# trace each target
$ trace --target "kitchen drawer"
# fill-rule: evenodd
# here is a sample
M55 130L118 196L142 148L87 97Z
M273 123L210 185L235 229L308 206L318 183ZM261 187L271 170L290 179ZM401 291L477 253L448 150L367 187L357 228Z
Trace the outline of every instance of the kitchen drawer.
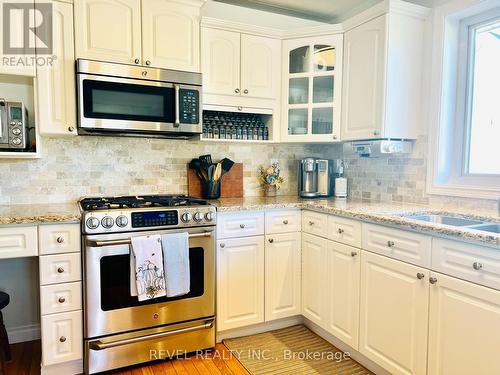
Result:
M268 234L274 234L294 232L301 232L301 210L270 210L265 213L265 232Z
M378 225L364 223L362 226L362 245L363 249L367 250L396 259L424 267L429 268L431 263L431 237L429 236Z
M432 263L431 268L436 271L486 286L500 290L500 251L486 247L455 241L438 238L434 238L432 246Z
M261 212L240 212L222 213L217 216L217 239L264 235L264 211Z
M328 238L328 215L326 214L310 211L302 211L302 230L303 232L323 237Z
M40 255L76 252L80 252L81 237L80 232L80 225L75 223L76 224L47 224L39 226L39 243Z
M46 366L69 361L78 360L82 358L83 339L82 334L83 329L82 322L82 311L75 311L63 313L42 316L41 320L42 358L42 364Z
M362 226L360 221L330 215L328 218L328 238L331 240L355 247L361 247L361 242L362 237L361 228Z
M66 312L69 311L82 310L82 286L81 282L74 282L72 283L68 283L49 285L41 286L40 291L40 295L41 315Z
M69 282L80 281L81 279L81 257L80 253L69 253L65 254L39 256L40 272L40 285L46 285Z
M11 225L11 226L0 227L0 259L5 258L11 258L37 256L38 255L37 226L25 226Z

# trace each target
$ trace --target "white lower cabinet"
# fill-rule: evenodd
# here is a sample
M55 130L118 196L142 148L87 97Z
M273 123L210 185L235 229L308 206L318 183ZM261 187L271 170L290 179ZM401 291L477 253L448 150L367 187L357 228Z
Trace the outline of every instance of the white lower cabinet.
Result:
M326 294L328 290L325 286L326 264L326 258L328 242L326 239L305 233L302 236L302 315L316 324L321 326L325 326L326 316Z
M323 288L329 295L322 297L327 299L326 330L353 348L357 350L358 346L359 308L360 278L360 250L356 248L332 241L328 241L326 264L326 275L327 285Z
M217 240L217 330L221 331L263 322L264 318L264 236L259 236L251 237Z
M429 294L429 270L364 251L361 251L361 283L359 349L361 353L393 374L426 374L427 350Z
M495 290L447 276L433 272L431 276L435 279L436 283L430 286L429 354L428 359L428 375L439 375L500 374L500 363L498 356L500 345L500 291Z
M265 254L265 320L269 321L301 314L301 232L266 235Z
M41 322L42 330L42 341L43 345L42 352L42 362L44 366L56 364L69 361L81 359L82 355L83 340L82 333L82 310L78 311L56 314L42 316Z

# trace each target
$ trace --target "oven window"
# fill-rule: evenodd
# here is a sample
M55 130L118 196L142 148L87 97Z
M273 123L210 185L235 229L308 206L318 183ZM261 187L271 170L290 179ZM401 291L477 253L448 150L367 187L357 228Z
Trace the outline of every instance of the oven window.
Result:
M89 80L87 79L83 81L83 104L84 116L88 118L159 122L164 122L171 123L175 121L175 90L172 88L110 82Z
M189 256L190 262L190 292L185 295L171 298L163 297L140 302L137 297L130 296L130 260L128 254L102 257L100 261L101 293L101 310L106 311L150 304L154 304L202 296L204 293L204 249L200 247L190 248Z

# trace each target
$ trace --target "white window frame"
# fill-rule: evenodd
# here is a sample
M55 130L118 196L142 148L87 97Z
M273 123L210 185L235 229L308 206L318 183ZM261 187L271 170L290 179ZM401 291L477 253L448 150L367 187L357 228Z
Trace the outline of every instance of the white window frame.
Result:
M469 174L465 167L468 154L468 102L469 94L469 63L472 57L468 55L469 49L470 26L495 17L497 10L500 17L499 2L494 0L453 0L434 9L433 30L433 42L431 73L430 117L429 138L429 167L427 171L427 192L432 194L491 199L500 198L500 176Z

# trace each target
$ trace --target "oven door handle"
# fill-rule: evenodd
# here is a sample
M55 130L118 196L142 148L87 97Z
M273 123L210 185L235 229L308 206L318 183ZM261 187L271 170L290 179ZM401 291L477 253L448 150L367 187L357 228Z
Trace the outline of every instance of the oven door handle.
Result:
M89 246L92 247L102 247L106 246L123 245L130 245L131 243L131 239L124 239L120 240L106 240L102 241L96 240L95 241L89 240ZM212 236L213 232L214 231L206 231L208 232L197 233L193 233L189 234L189 238L210 237Z
M145 341L162 338L174 335L212 328L215 322L211 321L200 325L190 327L182 328L170 331L158 333L137 337L104 343L100 341L97 341L90 343L90 349L95 350L102 350L111 348L135 343Z
M177 128L180 126L180 87L178 84L174 84L175 96L175 116L174 127Z

